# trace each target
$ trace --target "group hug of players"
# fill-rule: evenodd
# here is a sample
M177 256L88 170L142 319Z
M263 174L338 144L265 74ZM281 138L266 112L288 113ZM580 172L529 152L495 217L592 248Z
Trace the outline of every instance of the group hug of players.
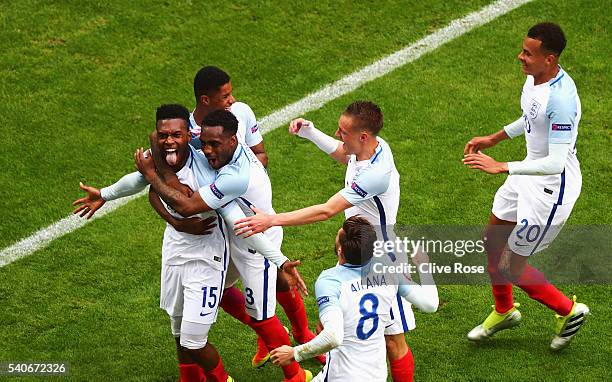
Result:
M258 348L251 365L261 367L269 360L283 369L284 381L387 381L387 357L394 382L412 381L414 369L413 355L405 340L405 332L416 328L412 307L428 313L438 309L438 291L426 267L419 267L420 285L402 274L394 279L374 276L371 259L375 240L393 240L400 197L400 180L389 145L379 135L383 125L383 114L375 102L354 101L340 114L335 139L318 130L312 122L298 117L289 124L289 132L314 143L322 151L347 167L343 188L324 203L277 215L272 206L272 186L266 170L268 159L254 113L247 104L235 101L229 75L217 67L207 66L199 70L194 79L195 108L191 114L183 105L165 104L157 109L155 131L150 135L151 149L135 151L134 158L138 171L125 176L110 186L100 189L81 184L87 195L75 201L75 213L89 218L107 201L138 193L150 184L149 203L167 223L163 238L160 305L170 316L172 334L176 340L180 381L233 381L208 337L219 307L257 332ZM485 237L495 308L484 321L468 334L470 341L488 340L494 333L520 324L521 315L512 297L513 284L557 313L557 329L550 348L557 351L568 345L590 312L587 306L565 296L528 263L529 256L546 248L566 221L581 190L581 175L576 153L576 140L581 111L575 84L557 62L566 42L562 30L553 23L541 23L530 28L518 58L527 77L521 97L522 117L490 136L473 138L465 145L463 162L471 168L494 174L510 174L495 196ZM290 261L282 252L283 226L301 225L326 220L344 211L346 219L335 236L336 266L321 273L314 286L321 324L317 336L310 331L301 293L306 293L306 286L296 268L300 261ZM524 161L501 163L482 153L483 149L524 134L528 153ZM411 261L418 265L429 261L424 252L409 259L390 252L385 259L389 264ZM276 315L277 300L291 322L291 331L297 346L291 347L289 335ZM315 357L325 367L315 376L300 367L299 361ZM243 291L234 286L240 279Z

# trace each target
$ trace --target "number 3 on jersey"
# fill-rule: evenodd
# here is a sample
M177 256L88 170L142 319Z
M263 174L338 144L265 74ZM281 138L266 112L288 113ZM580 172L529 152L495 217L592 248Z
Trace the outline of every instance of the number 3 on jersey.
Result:
M359 303L359 310L361 317L359 320L356 332L357 337L362 340L366 340L377 330L379 322L379 317L377 313L377 309L379 304L379 299L373 294L369 293L364 295L361 299ZM373 320L371 329L364 333L364 326L367 320ZM370 311L366 306L366 302L370 301Z

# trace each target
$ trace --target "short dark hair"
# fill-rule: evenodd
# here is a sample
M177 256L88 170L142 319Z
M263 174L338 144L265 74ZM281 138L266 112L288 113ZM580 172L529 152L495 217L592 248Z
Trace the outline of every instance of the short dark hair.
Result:
M540 40L542 43L542 48L556 55L557 57L560 56L566 45L566 39L563 31L558 25L550 22L544 22L535 25L530 28L527 34L529 38Z
M194 79L194 95L197 103L198 103L202 95L209 95L213 92L218 90L222 86L230 81L230 76L220 68L213 66L205 66L198 71Z
M156 113L156 122L159 122L160 120L173 119L182 119L186 122L185 125L188 131L189 127L190 114L187 108L182 105L178 104L164 104L157 108Z
M365 218L358 216L352 216L345 221L339 234L339 244L343 255L347 262L354 265L362 265L367 263L372 257L374 248L374 243L377 237L373 227Z
M229 136L236 135L238 126L238 121L234 114L227 110L223 109L219 109L212 112L205 117L202 123L202 128L217 126L221 126L223 129L223 135Z
M378 135L383 126L383 115L381 109L371 101L360 100L354 102L347 106L347 107L343 114L355 118L359 124L359 127L368 131L374 135Z

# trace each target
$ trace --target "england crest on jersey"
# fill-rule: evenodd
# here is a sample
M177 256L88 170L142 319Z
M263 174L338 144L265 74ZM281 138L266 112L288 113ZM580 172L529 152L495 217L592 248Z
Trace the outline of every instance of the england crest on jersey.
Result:
M532 101L531 105L529 109L529 116L531 119L535 119L537 117L541 104L534 99L532 99Z

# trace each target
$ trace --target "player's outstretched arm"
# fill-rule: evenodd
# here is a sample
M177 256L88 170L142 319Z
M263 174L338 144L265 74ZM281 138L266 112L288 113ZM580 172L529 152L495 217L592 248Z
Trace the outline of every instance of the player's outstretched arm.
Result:
M234 227L237 235L246 235L243 237L248 237L254 234L262 232L273 226L290 226L303 225L325 220L330 218L352 206L339 192L329 199L326 203L312 206L289 212L272 215L267 215L255 207L253 209L255 215L238 220Z
M199 192L194 192L189 198L178 190L165 182L158 174L152 156L144 156L144 152L142 148L136 150L134 157L136 165L145 179L164 201L168 204L177 212L184 217L188 217L198 213L212 210L201 197Z
M288 277L288 281L291 287L296 286L301 294L308 295L306 284L297 270L297 266L301 265L300 261L291 261L283 254L278 246L275 246L264 234L260 233L248 237L244 239L249 247L253 248L285 273ZM231 228L239 220L245 217L244 212L235 202L231 202L217 211Z
M198 217L193 217L182 219L178 219L169 213L163 204L157 193L152 188L149 192L149 202L158 215L178 231L195 235L208 235L212 233L212 229L216 226L216 217L210 217L206 219L202 219ZM187 190L182 191L188 196L193 193L189 187L185 185L183 185Z
M89 220L95 213L105 202L136 194L141 191L147 186L147 182L141 174L137 172L133 172L124 176L119 180L113 184L100 190L96 188L87 186L80 182L80 188L87 192L88 196L76 200L71 204L78 206L73 212L74 214L81 213L81 217L86 215Z
M90 219L95 213L95 212L105 204L105 200L101 196L100 190L96 188L90 186L84 185L81 181L78 186L87 193L87 196L78 199L73 202L72 205L77 207L74 209L73 214L80 213L80 217L87 215L87 219Z
M307 139L314 143L318 148L340 163L347 164L349 160L349 156L345 154L344 146L343 142L335 139L316 129L312 122L299 117L298 119L292 120L289 125L289 132L294 135Z
M410 281L404 283L400 282L399 289L399 294L401 295L422 311L428 313L432 313L436 312L439 305L439 300L437 288L429 268L430 267L429 258L423 251L419 250L417 254L413 257L411 259L417 268L420 278L420 285Z

